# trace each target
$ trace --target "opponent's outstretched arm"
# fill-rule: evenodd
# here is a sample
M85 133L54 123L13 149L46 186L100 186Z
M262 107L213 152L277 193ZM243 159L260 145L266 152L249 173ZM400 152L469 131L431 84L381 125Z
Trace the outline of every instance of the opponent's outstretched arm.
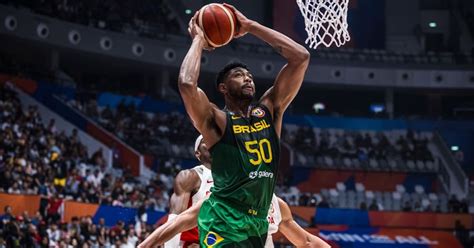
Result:
M163 244L178 234L191 229L197 226L197 219L199 212L201 206L204 200L201 200L194 205L177 216L175 220L171 222L167 222L158 228L149 236L137 247L142 248L147 248L156 247Z
M325 248L330 248L330 245L323 240L316 236L311 234L305 230L300 226L296 222L293 218L289 207L282 199L278 198L282 219L279 225L279 231L293 244L297 247Z
M144 240L140 245L140 247L154 247L157 245L155 241L162 231L163 228L168 225L175 222L176 218L178 218L180 214L186 210L192 193L194 189L198 188L200 184L200 178L194 170L183 170L179 172L174 181L174 186L173 184L174 191L171 197L170 202L170 209L168 217L168 221L157 229ZM180 231L174 235L170 237L166 241L165 247L178 247L180 240Z

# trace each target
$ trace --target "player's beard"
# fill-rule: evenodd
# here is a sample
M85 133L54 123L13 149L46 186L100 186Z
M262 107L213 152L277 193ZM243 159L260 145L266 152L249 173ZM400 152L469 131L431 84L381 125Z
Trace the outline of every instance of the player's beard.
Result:
M230 88L229 89L228 93L231 98L236 100L251 101L254 99L255 94L254 90L252 93L245 94L243 88L238 89L234 89Z

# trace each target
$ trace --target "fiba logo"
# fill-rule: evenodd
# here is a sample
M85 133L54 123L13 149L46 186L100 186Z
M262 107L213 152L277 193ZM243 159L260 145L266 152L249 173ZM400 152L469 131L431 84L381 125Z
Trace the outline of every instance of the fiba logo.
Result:
M253 109L251 113L251 115L256 117L261 118L264 116L265 116L265 112L262 108L258 107L254 109Z

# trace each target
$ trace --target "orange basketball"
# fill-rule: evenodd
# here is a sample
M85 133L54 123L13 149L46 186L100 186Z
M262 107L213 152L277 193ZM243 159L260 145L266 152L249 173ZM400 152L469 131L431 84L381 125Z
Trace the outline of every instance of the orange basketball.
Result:
M215 3L211 3L202 7L199 12L197 23L203 30L205 37L211 47L219 47L225 45L231 41L234 36L237 24L236 19L231 9L227 8L222 4Z

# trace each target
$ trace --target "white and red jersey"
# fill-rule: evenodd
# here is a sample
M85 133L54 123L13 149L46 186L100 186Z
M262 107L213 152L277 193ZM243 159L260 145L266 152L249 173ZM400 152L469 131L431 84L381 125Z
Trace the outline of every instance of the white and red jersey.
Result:
M203 165L200 165L192 168L198 175L201 181L199 189L194 193L190 199L188 204L188 208L195 204L206 197L207 195L211 193L210 190L213 185L213 181L212 174L211 170ZM182 233L181 236L181 240L183 244L183 247L187 247L187 245L195 243L199 244L199 235L197 227Z
M210 190L213 185L213 181L212 174L211 170L209 169L203 165L199 165L191 169L195 170L201 180L201 184L200 187L197 192L193 194L192 199L192 205L196 204L198 202L203 199L209 194L210 194Z
M279 204L278 199L274 193L272 199L272 200L267 218L269 225L267 236L267 239L265 244L265 248L273 248L274 246L273 242L272 235L278 232L278 227L282 219L280 208Z

